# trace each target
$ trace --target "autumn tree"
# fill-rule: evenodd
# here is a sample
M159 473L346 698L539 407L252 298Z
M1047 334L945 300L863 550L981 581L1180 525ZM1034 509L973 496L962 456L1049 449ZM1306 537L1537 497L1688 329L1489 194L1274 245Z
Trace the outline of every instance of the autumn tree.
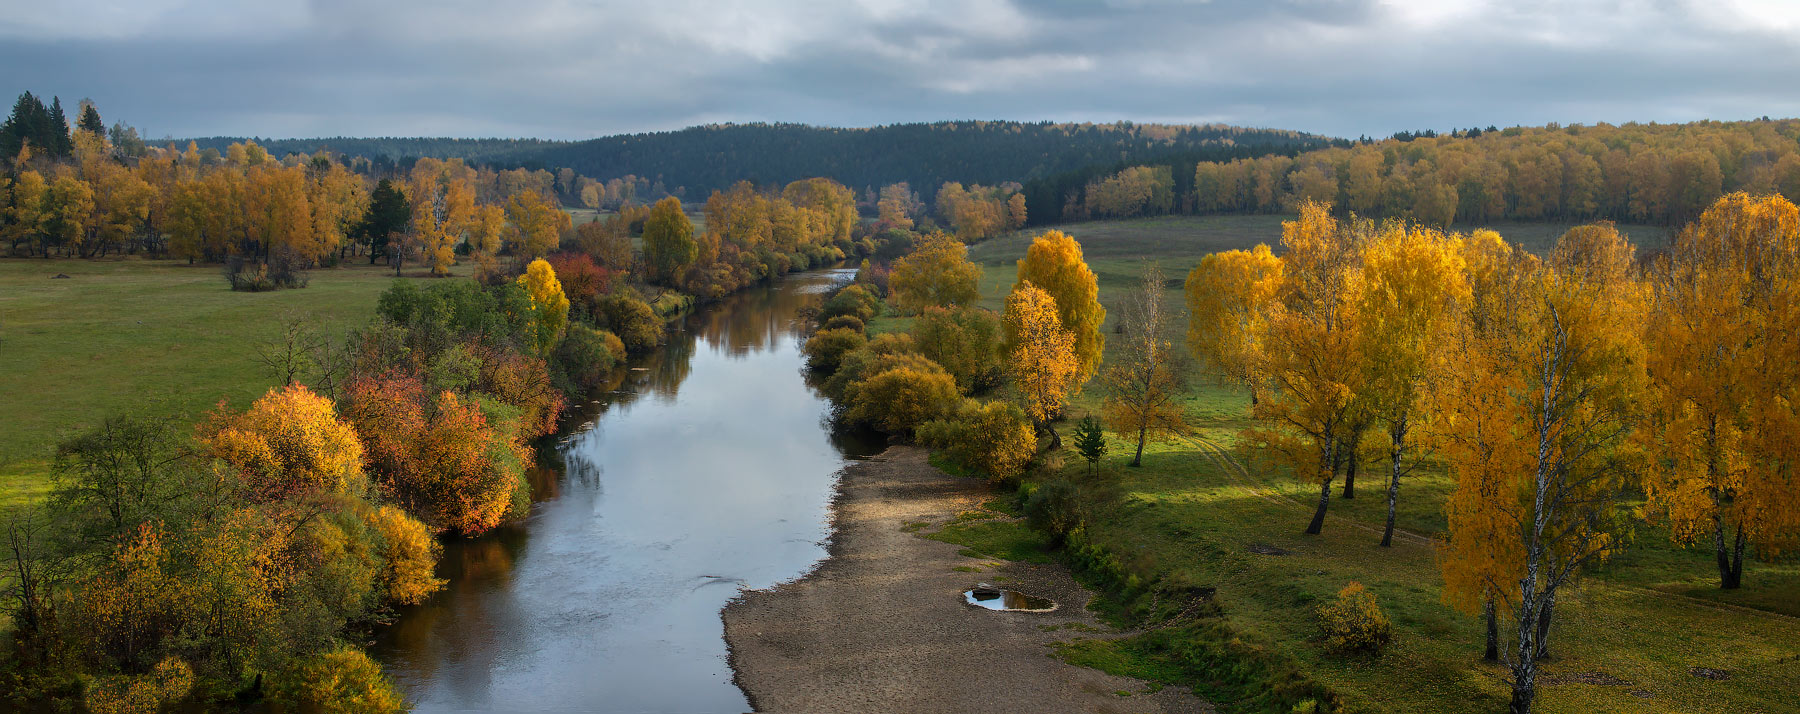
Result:
M479 400L466 399L447 389L432 396L422 379L401 373L356 379L347 387L346 416L355 424L380 491L435 530L451 530L468 535L480 534L499 524L511 509L523 477L523 465L528 453L490 417Z
M1386 521L1381 546L1391 546L1401 479L1415 465L1407 461L1416 422L1421 418L1424 396L1440 367L1436 353L1467 294L1461 252L1455 242L1436 230L1389 225L1367 246L1356 298L1360 324L1358 353L1365 371L1361 379L1371 414L1387 430L1389 471Z
M1047 429L1050 422L1060 415L1065 402L1078 383L1079 361L1076 352L1076 337L1062 326L1055 299L1026 280L1009 294L1002 319L1006 331L1011 337L1007 368L1027 414L1040 429Z
M1187 432L1186 415L1180 402L1185 388L1186 366L1165 337L1171 317L1164 301L1166 281L1160 267L1152 263L1144 267L1138 288L1128 299L1122 319L1124 337L1116 359L1101 376L1107 392L1102 411L1111 429L1128 439L1136 439L1136 449L1130 466L1140 466L1146 441Z
M1648 368L1653 387L1654 446L1660 462L1645 480L1650 516L1668 522L1676 542L1693 543L1710 535L1722 589L1740 588L1746 543L1768 557L1791 549L1800 537L1800 482L1793 479L1800 428L1791 398L1798 383L1794 366L1800 347L1794 328L1800 321L1800 210L1782 197L1752 198L1739 192L1720 199L1679 235L1669 254L1658 261L1652 271L1653 313L1647 322Z
M643 246L644 257L652 278L667 283L672 283L688 265L692 264L698 255L691 222L683 211L680 200L674 197L668 197L657 202L651 209L650 215L645 224Z
M997 385L1002 374L1003 351L1000 319L993 313L985 309L971 307L954 310L930 306L924 310L913 323L910 333L915 339L921 353L941 365L955 377L960 389L966 393L978 392Z
M1352 448L1355 417L1352 403L1360 387L1361 361L1359 356L1354 291L1361 250L1356 234L1330 217L1328 205L1311 203L1304 205L1297 220L1283 222L1283 283L1279 309L1272 310L1261 346L1266 357L1266 377L1273 390L1269 398L1256 403L1253 415L1266 426L1247 431L1252 442L1269 447L1302 480L1321 484L1317 509L1305 533L1319 534L1328 508L1331 485Z
M967 247L954 237L941 233L935 233L921 239L911 254L895 262L889 277L889 289L893 300L900 309L909 313L918 313L929 307L954 307L972 304L979 299L979 283L982 273L981 267L967 259Z
M1250 251L1236 250L1208 254L1188 275L1184 285L1188 314L1187 344L1192 353L1205 365L1249 390L1253 407L1260 401L1265 357L1262 352L1261 342L1271 311L1278 307L1276 301L1284 281L1282 261L1274 256L1265 244Z
M899 229L911 229L914 224L913 216L916 199L908 184L903 182L884 186L881 191L877 209L880 222Z
M1641 458L1630 442L1644 394L1642 327L1646 294L1630 275L1631 246L1614 231L1561 240L1548 266L1511 281L1506 319L1465 327L1466 344L1457 345L1457 360L1449 369L1464 376L1448 385L1446 420L1454 425L1444 453L1459 486L1446 507L1451 533L1440 559L1448 589L1462 592L1466 602L1493 592L1512 609L1517 628L1514 645L1505 657L1512 674L1512 712L1529 713L1557 593L1587 566L1607 558L1620 547L1621 518L1615 506L1628 476L1641 469Z
M563 232L571 229L571 219L567 213L535 191L522 191L511 196L506 207L506 215L512 226L512 251L522 261L540 258L556 248Z
M339 492L358 493L366 484L362 470L362 448L352 427L339 419L331 402L302 385L293 384L269 391L242 414L215 412L202 429L203 440L213 455L231 469L253 493L267 500L310 494Z
M534 326L533 347L538 355L547 355L555 347L567 322L570 303L550 263L541 258L530 262L524 275L519 276L517 283L525 289L531 301L531 319Z
M1076 359L1073 387L1076 391L1097 372L1104 348L1104 336L1100 329L1107 313L1098 300L1097 278L1085 262L1080 244L1060 231L1052 230L1034 239L1024 258L1018 261L1014 292L1028 283L1050 295L1057 311L1060 327L1072 334ZM1016 344L1015 333L1009 328L1007 332L1009 344Z

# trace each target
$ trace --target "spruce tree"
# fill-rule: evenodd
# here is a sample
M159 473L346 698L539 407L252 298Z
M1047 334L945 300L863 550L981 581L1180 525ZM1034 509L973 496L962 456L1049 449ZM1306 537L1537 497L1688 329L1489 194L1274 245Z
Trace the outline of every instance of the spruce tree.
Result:
M68 156L72 151L72 141L66 116L61 106L59 97L53 97L53 102L50 112L49 121L42 139L43 145L53 156L60 157Z
M36 141L37 126L42 120L39 115L43 112L42 104L28 91L19 96L11 113L4 124L0 124L0 159L10 160L18 154L26 140Z
M84 100L81 104L81 114L78 124L80 130L91 132L98 136L105 136L106 128L94 104Z
M1097 472L1099 463L1104 456L1107 449L1104 430L1102 424L1092 416L1086 416L1077 424L1074 434L1074 441L1077 451L1088 462L1090 472Z

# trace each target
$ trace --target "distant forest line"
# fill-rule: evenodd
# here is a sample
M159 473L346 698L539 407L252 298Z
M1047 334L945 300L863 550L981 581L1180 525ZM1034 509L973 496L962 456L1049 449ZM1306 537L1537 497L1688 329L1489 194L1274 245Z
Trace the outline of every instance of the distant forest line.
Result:
M603 181L617 178L643 183L640 193L677 195L696 202L741 180L772 187L809 177L829 177L869 196L877 188L902 182L927 195L948 183L1018 186L1031 225L1134 215L1292 212L1306 200L1330 202L1340 211L1444 226L1510 220L1575 222L1599 219L1678 226L1725 193L1739 190L1800 200L1800 120L1702 121L1683 124L1559 125L1397 133L1386 140L1340 139L1297 132L1212 125L1076 124L964 121L848 129L786 124L727 124L578 141L515 139L344 138L265 141L272 154L328 150L369 159L400 173L418 157L455 158L494 168L567 169ZM236 138L197 139L201 148L225 146Z
M729 124L698 126L675 131L613 136L583 141L523 139L379 138L254 139L275 156L326 151L369 158L376 166L393 165L402 170L416 158L458 159L495 168L566 169L600 180L632 176L665 183L670 193L699 201L740 181L777 186L812 177L828 177L861 191L903 182L928 192L947 182L990 184L1032 181L1079 174L1118 164L1221 161L1350 144L1344 140L1292 131L1212 125L1023 123L998 121L956 121L857 128L816 127L798 124ZM245 137L193 138L199 148L222 150Z

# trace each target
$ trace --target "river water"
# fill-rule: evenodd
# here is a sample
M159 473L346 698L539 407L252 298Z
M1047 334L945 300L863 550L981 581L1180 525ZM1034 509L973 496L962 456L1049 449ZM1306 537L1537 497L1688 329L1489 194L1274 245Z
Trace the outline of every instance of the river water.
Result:
M719 611L742 588L763 588L801 576L826 556L829 508L837 472L847 461L881 449L879 441L832 432L827 401L804 383L799 310L854 271L804 273L740 294L678 322L667 346L618 373L614 389L583 411L590 416L538 460L537 502L529 518L478 539L447 543L439 572L448 587L425 604L405 610L395 624L379 631L372 651L418 711L744 712L750 708L729 667Z

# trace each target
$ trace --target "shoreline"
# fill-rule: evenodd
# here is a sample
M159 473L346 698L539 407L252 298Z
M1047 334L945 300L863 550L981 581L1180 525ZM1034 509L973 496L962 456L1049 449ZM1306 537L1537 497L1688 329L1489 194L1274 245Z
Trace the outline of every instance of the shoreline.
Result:
M832 501L827 557L804 576L766 590L744 591L721 612L732 678L755 711L987 711L1210 712L1210 705L1188 693L1065 663L1053 656L1053 642L1114 633L1085 608L1091 596L1062 565L1003 561L961 555L961 546L922 537L993 496L985 481L950 476L929 465L925 448L894 445L879 455L844 467ZM1055 600L1057 607L1049 612L990 611L963 602L961 591L985 582Z

